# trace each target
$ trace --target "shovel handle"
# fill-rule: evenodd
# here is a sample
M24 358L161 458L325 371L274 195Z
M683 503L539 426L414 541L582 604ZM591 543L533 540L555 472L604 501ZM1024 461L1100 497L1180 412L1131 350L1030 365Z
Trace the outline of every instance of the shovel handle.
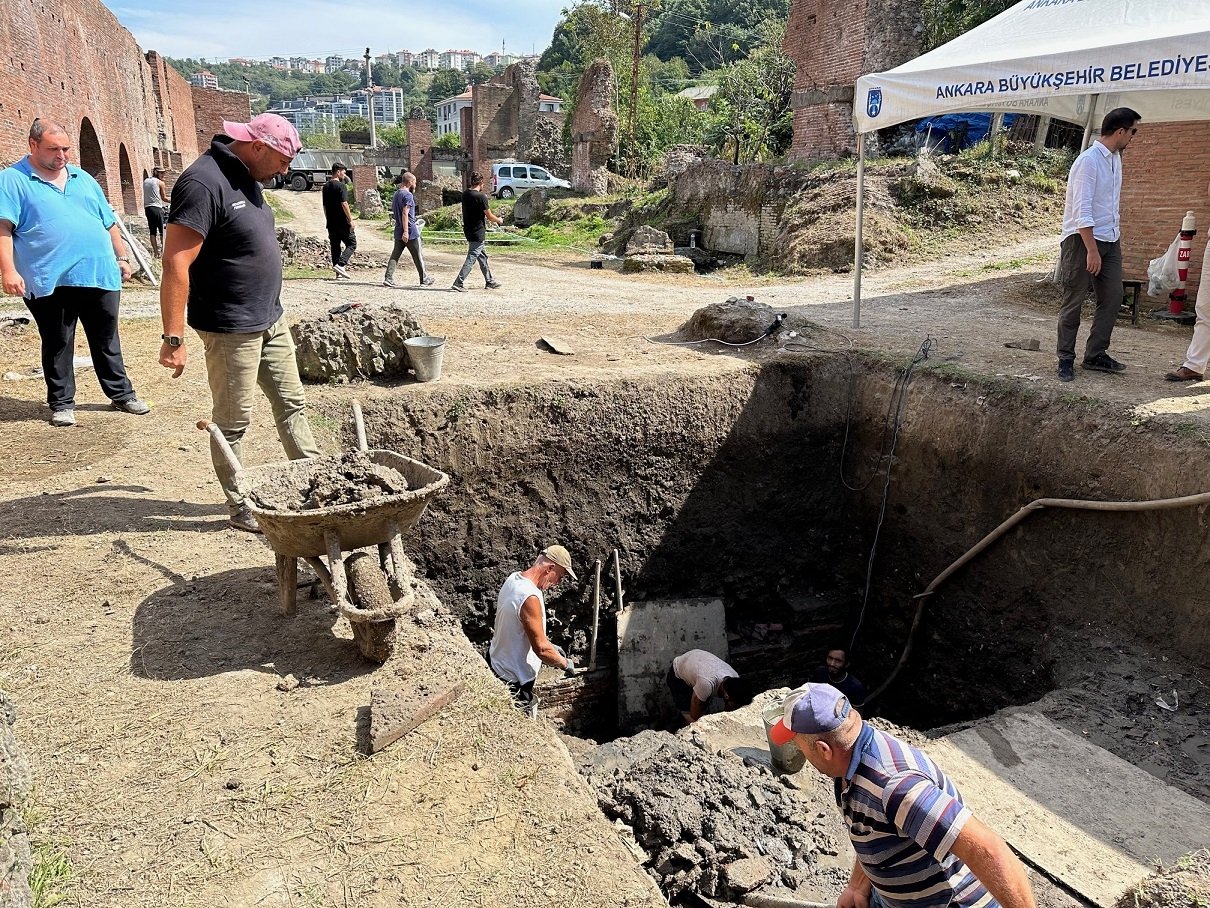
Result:
M198 429L209 433L211 438L220 450L228 466L232 471L234 475L242 471L242 467L234 452L219 427L209 420L202 419L195 423Z
M359 401L355 398L351 403L352 412L357 443L359 452L368 452L368 442L362 409Z

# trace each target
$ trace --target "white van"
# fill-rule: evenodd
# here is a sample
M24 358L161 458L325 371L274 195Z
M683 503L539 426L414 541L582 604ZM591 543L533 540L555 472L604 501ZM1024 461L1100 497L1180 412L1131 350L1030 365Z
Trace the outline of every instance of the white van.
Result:
M500 199L513 198L532 188L556 188L571 189L568 181L553 177L548 171L537 165L512 162L503 162L492 165L491 194Z

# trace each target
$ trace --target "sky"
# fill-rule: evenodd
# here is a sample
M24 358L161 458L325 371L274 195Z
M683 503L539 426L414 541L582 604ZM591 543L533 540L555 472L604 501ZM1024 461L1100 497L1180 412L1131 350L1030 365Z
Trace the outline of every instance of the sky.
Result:
M107 6L133 34L144 51L154 50L165 56L224 60L231 57L263 58L275 56L321 59L332 54L359 59L368 45L372 55L404 49L419 51L431 47L437 50L468 49L484 55L504 48L509 53L541 52L548 45L565 0L509 0L505 3L488 0L461 0L413 5L317 0L261 0L252 6L238 0L211 0L203 4L193 0L106 0Z

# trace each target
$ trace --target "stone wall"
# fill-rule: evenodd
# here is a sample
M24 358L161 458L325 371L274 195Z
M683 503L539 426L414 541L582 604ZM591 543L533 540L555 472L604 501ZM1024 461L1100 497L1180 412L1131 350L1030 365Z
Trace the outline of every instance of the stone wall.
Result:
M795 161L828 158L854 150L856 138L852 123L853 91L857 78L865 73L889 69L919 55L922 32L921 0L792 0L783 49L797 64L792 98L794 135L789 157Z
M1210 217L1210 123L1164 124L1148 126L1144 115L1143 125L1124 155L1121 218L1124 277L1146 281L1148 261L1161 255L1176 236L1186 211L1194 210L1198 219L1198 234L1193 243L1187 292L1191 307L1199 285ZM1149 304L1158 307L1165 304L1165 299Z
M197 148L197 130L194 110L193 87L155 51L149 51L146 55L156 99L158 146L152 149L153 166L163 167L166 172L163 178L170 190L186 163L186 156L180 149L188 149L193 153L201 153L206 147Z
M465 110L462 122L463 146L473 161L473 167L489 179L491 164L503 160L529 161L544 144L540 136L551 131L539 128L538 119L545 119L562 130L563 114L539 113L540 93L533 62L512 64L486 84L472 86L472 101L469 132Z
M791 168L762 165L735 166L718 160L707 160L688 168L671 182L675 207L702 229L701 246L710 251L757 257L767 256L771 252L778 237L781 218L790 199L802 187L803 174ZM674 236L679 245L685 245L684 237Z
M616 103L614 72L609 60L601 59L593 62L584 73L578 88L576 105L571 127L572 144L571 181L573 189L595 195L604 195L608 190L608 162L617 144L619 123L615 109Z
M194 146L199 154L208 149L214 136L223 131L223 121L246 122L251 119L250 96L244 92L218 89L204 89L196 87L192 89L195 124Z
M418 181L433 180L433 146L432 125L421 110L414 113L406 122L408 141L408 170L416 175Z

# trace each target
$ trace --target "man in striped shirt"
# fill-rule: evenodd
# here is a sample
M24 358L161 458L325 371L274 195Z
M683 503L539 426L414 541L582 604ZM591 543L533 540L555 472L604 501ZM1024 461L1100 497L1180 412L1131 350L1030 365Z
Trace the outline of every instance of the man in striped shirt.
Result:
M770 731L771 742L781 745L794 741L814 768L835 781L837 802L849 827L850 838L857 856L848 885L837 902L837 908L994 908L1034 908L1034 900L1024 868L1003 840L969 812L955 786L926 754L867 724L840 691L827 684L806 684L785 697L782 717Z

